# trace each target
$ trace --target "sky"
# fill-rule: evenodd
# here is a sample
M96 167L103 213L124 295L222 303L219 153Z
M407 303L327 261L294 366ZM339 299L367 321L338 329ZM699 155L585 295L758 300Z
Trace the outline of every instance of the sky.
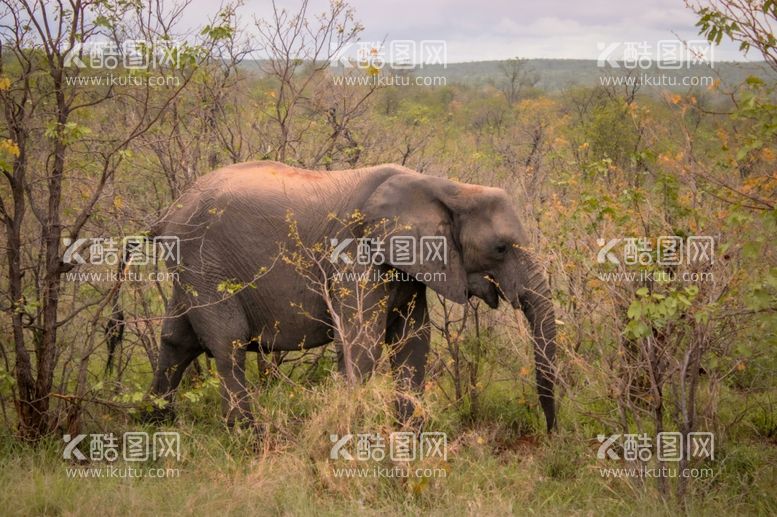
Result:
M350 4L365 29L359 38L363 41L421 40L444 40L447 44L447 62L483 61L516 57L529 58L597 59L602 53L598 44L644 42L654 48L658 41L676 39L699 40L695 14L683 4L683 0L596 0L574 1L540 0L350 0ZM270 0L246 0L240 11L242 22L250 28L252 16L270 18L272 11ZM725 42L714 50L714 60L757 60L761 57L753 52L745 59L734 44ZM186 23L201 23L201 12L213 12L214 0L194 0L186 13ZM310 0L309 13L319 13L326 9L328 0ZM278 0L278 5L296 9L300 5L298 0Z

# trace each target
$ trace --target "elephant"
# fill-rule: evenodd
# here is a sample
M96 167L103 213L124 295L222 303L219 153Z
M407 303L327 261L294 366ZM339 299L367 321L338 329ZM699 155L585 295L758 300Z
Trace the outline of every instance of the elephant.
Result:
M311 171L268 160L230 165L200 177L153 225L151 235L178 238L179 256L167 258L167 267L177 275L163 322L159 355L151 391L168 402L163 411L172 412L173 395L187 366L203 352L213 357L221 382L222 407L227 423L253 422L245 378L246 351L290 351L323 346L344 337L335 334L353 332L351 346L340 350L341 359L357 382L370 375L383 349L389 349L389 363L396 385L414 396L397 397L398 420L405 423L414 413L413 397L422 395L430 340L427 288L455 303L465 304L474 296L495 309L502 300L525 314L532 333L538 395L548 432L557 427L554 397L554 366L556 323L549 284L541 265L528 249L528 238L507 193L501 189L461 183L390 164L343 171ZM356 243L375 228L391 229L393 236L418 240L437 239L445 252L427 260L400 260L386 252L383 264L369 266L381 272L404 273L354 284L354 289L332 289L329 281L337 266L335 260L314 261L314 273L301 275L294 241L308 245L337 242L347 228ZM371 282L365 295L370 303L348 302L348 293ZM353 256L344 252L341 258L352 267L360 267ZM355 304L369 315L355 315Z

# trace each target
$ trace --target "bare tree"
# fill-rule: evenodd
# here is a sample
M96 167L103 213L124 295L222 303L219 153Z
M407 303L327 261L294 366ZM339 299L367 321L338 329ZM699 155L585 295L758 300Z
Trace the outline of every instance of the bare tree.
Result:
M428 323L414 321L416 299L411 300L405 310L395 309L393 314L389 313L389 287L392 282L403 278L403 273L383 263L385 251L377 252L376 256L361 246L377 242L389 242L390 237L397 230L396 225L385 221L372 226L365 224L361 212L355 211L344 219L337 218L333 215L330 222L338 229L334 234L338 240L351 240L350 244L333 256L333 242L306 242L300 233L292 212L287 215L292 246L282 251L282 259L293 267L304 280L308 289L325 301L327 318L320 319L299 303L294 306L301 314L330 327L335 338L340 372L349 385L353 386L368 378L378 366L386 346L389 359L409 341L429 331ZM413 407L418 394L398 367L393 365L398 391L396 400L399 408ZM400 323L392 333L386 333L386 323L389 316L398 317ZM415 425L413 418L403 424ZM367 261L359 258L361 254L366 254ZM404 411L400 409L400 415L411 416Z
M213 49L200 57L198 80L190 88L194 99L177 97L165 115L163 123L144 135L139 145L147 147L154 154L167 182L169 195L166 200L175 199L200 175L226 163L237 163L246 160L256 152L255 147L262 139L245 131L245 119L250 117L250 110L245 110L250 101L242 87L252 76L240 68L252 50L251 40L238 26L237 4L231 4L223 7L217 15L203 30L213 41Z
M128 84L118 84L106 76L83 77L86 46L97 39L118 49L126 36L172 43L170 30L186 3L166 7L156 0L145 6L124 3L114 5L96 1L56 2L3 0L0 4L3 19L0 73L9 83L0 92L4 120L0 134L12 141L16 150L10 163L1 170L9 188L0 199L0 217L4 222L9 283L2 310L11 320L14 339L16 405L20 435L33 440L53 430L60 422L50 410L55 373L63 353L58 335L84 310L96 310L93 325L108 298L98 296L80 304L63 290L63 277L73 266L62 261L62 238L76 243L91 221L107 190L126 159L132 143L156 125L172 102L190 82L192 69L186 64L205 48L183 44L177 49L176 62L159 71L171 79L162 89L127 72ZM86 344L78 355L77 391L84 387L91 344ZM111 106L111 113L102 119L83 115L88 110L94 112L102 106Z
M340 0L332 0L327 11L316 16L310 16L308 12L308 1L304 0L297 11L293 12L280 8L273 1L273 16L271 20L256 20L259 50L263 55L263 70L276 82L269 114L277 131L273 144L273 158L285 162L295 154L296 147L302 144L304 135L310 131L316 118L316 113L303 113L304 109L315 106L316 85L330 66L332 60L353 43L363 28L354 18L354 13L348 4ZM348 136L342 125L347 121L350 110L339 108L336 102L328 106L321 106L334 133L330 139L332 147L340 136ZM319 161L326 152L316 154L315 162Z
M503 78L499 85L499 87L508 103L512 105L519 99L526 89L534 87L539 81L539 76L530 66L528 60L515 57L502 62L499 66Z

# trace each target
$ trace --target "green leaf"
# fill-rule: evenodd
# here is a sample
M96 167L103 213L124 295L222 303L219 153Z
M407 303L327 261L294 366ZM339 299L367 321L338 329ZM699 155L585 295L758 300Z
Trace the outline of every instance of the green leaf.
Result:
M630 305L627 312L627 315L630 319L635 320L640 318L643 312L643 308L641 303L635 300Z

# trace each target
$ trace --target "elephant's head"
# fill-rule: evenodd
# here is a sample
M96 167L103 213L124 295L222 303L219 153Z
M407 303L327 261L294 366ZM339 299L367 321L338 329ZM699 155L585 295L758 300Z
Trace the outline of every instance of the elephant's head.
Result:
M537 389L549 432L555 427L554 381L555 319L550 290L542 268L525 247L528 243L521 223L505 191L494 188L456 183L448 180L415 174L398 174L381 184L366 203L365 212L368 221L396 221L392 235L413 236L419 244L422 238L445 237L447 252L444 258L424 256L424 248L419 249L420 256L411 264L391 264L422 281L429 287L452 301L465 304L470 297L479 297L494 309L502 299L510 303L514 309L521 309L529 321L534 339Z

